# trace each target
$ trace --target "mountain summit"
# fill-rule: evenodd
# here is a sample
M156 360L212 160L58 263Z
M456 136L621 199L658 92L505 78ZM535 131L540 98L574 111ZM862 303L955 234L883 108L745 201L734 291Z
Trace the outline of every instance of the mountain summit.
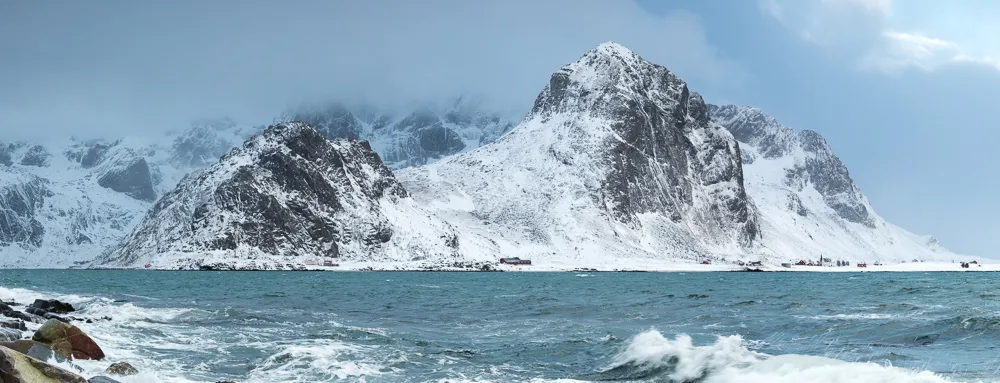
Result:
M669 259L739 253L752 245L758 236L757 214L744 189L738 144L726 130L711 122L703 99L666 68L647 61L618 43L604 43L554 73L524 120L507 135L474 151L447 158L433 165L403 170L399 177L416 198L438 208L441 215L453 217L470 231L488 227L494 234L499 247L509 253L534 254L563 259L596 259L604 257L631 257Z

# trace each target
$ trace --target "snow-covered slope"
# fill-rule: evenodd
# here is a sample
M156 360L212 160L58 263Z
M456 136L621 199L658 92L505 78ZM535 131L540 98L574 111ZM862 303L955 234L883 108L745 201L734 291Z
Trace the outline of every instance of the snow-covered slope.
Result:
M196 121L189 128L164 134L158 133L103 140L54 139L42 142L0 142L0 187L6 196L0 202L0 267L65 267L91 260L115 245L132 230L156 199L174 188L184 175L217 162L220 157L263 128L223 118ZM332 138L354 137L341 126L354 120L364 137L372 140L378 153L395 158L394 166L431 162L456 150L466 151L492 140L508 130L511 124L495 113L483 112L479 104L462 98L444 108L418 108L430 123L405 125L406 116L421 114L408 112L398 119L375 106L363 105L344 111L345 119L337 120L337 105L312 110L311 118L321 120L325 135ZM375 130L377 121L385 121L392 125ZM451 138L457 134L461 144Z
M157 198L175 185L184 174L202 165L193 161L183 161L196 156L214 157L213 162L224 152L244 139L241 135L251 130L228 123L220 125L217 121L204 121L179 134L156 137L131 137L113 141L62 139L32 143L0 143L0 267L64 267L88 261L115 245L129 232ZM201 131L197 139L187 139Z
M755 108L729 105L722 106L709 105L709 110L714 120L729 130L741 144L745 186L758 209L761 228L761 253L780 260L817 259L822 255L829 258L872 262L879 261L944 260L965 259L946 250L932 237L915 235L887 222L874 211L868 200L852 180L846 167L833 152L823 137L814 131L805 130L796 132Z
M100 266L135 267L149 263L158 268L197 268L205 266L217 268L279 269L325 258L352 261L410 261L424 259L454 259L458 256L459 240L453 228L418 208L366 141L344 140L329 141L304 123L290 122L271 126L221 158L218 163L189 175L156 203L135 230L125 238L118 249L98 260Z
M555 261L581 265L613 263L615 259L693 260L699 257L744 253L758 238L756 213L743 188L739 151L734 137L709 120L707 108L700 95L689 91L685 83L663 67L648 62L621 45L606 42L553 74L528 115L515 129L489 145L425 166L401 170L398 176L415 197L449 220L464 233L492 237L499 254L528 255L544 262Z

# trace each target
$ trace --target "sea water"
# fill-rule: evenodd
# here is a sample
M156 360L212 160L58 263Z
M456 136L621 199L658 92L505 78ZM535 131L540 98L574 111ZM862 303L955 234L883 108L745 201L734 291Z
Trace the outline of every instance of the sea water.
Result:
M57 298L82 308L75 316L112 319L77 324L105 349L106 361L75 361L87 377L96 375L114 361L128 361L143 373L119 379L123 382L329 382L559 382L594 381L724 383L741 382L1000 382L1000 274L988 273L373 273L355 272L213 272L45 270L1 270L0 299L29 303L36 298Z

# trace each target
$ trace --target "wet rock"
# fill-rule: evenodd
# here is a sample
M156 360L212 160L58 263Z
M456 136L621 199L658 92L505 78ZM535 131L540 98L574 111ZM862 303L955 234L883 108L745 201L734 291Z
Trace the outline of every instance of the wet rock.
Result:
M0 347L5 347L16 351L36 359L43 360L47 360L54 359L60 363L68 361L68 359L57 354L47 345L33 340L22 339L11 342L0 342Z
M11 310L7 311L3 311L1 314L6 317L18 319L26 322L39 323L44 323L46 319L36 315L29 314L15 310Z
M138 370L127 362L118 362L111 365L107 368L105 372L109 374L125 376L138 374Z
M118 381L105 376L98 376L88 379L86 383L121 383Z
M12 342L21 339L22 335L20 330L11 328L0 328L0 342Z
M22 320L0 320L0 328L7 328L25 331L27 330L25 322Z
M82 377L71 372L44 362L9 348L4 347L0 347L0 380L4 383L86 383L87 381Z
M99 360L104 358L104 352L93 340L77 327L54 319L50 319L41 326L35 333L32 339L39 342L49 345L56 353L66 357L72 356L77 359L86 359Z
M76 310L71 304L62 302L54 299L47 300L37 299L28 307L34 307L45 310L48 312L59 314L64 314L76 311Z

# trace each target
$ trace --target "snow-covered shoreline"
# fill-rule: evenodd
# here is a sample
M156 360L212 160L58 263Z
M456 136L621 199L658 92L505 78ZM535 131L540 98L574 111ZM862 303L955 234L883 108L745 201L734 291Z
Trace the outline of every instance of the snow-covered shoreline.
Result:
M200 269L206 271L319 271L342 272L574 272L578 273L639 272L683 273L692 272L803 272L836 273L881 272L1000 272L1000 261L971 264L969 268L963 268L959 262L919 262L876 265L870 264L866 267L859 267L854 264L844 267L795 265L788 267L775 264L765 264L761 266L743 266L731 263L713 264L684 263L646 260L646 262L620 262L600 264L577 264L558 262L537 262L531 265L510 265L486 262L472 262L447 265L438 263L420 262L346 262L333 266L294 264L284 264L292 266L287 268L252 268L245 265L217 265ZM138 268L98 268L93 270L138 270L161 271L199 271L198 268L179 269L152 267L148 269Z

